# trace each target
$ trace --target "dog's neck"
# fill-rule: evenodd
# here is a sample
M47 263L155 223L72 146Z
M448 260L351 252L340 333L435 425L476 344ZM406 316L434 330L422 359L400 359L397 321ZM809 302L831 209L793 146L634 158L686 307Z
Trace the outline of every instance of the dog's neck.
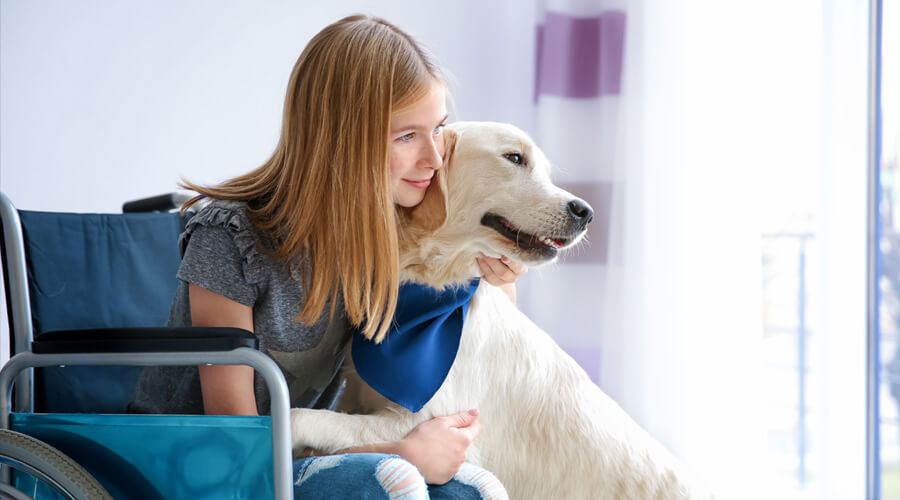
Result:
M459 242L468 240L467 235L453 234L445 227L432 232L427 232L415 226L402 226L399 233L400 255L400 273L401 281L410 281L428 285L438 289L465 283L481 274L476 262L479 250L475 244L460 245Z

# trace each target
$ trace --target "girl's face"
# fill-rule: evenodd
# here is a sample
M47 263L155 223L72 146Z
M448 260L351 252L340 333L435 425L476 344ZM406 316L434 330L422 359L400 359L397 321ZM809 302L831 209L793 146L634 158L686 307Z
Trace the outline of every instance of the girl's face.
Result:
M390 161L391 183L394 203L404 207L414 207L422 201L436 169L441 168L444 151L444 141L442 130L446 123L447 115L445 100L445 90L442 85L434 84L428 94L408 108L392 114L390 124L391 136Z

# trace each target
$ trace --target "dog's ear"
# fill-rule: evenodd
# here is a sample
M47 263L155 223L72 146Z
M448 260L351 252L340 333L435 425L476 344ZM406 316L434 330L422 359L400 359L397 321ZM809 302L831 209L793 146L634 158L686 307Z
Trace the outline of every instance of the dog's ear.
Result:
M447 181L448 171L451 167L453 154L457 140L457 134L451 131L444 130L445 152L441 168L437 169L421 203L411 209L411 221L417 226L428 232L434 232L446 223L448 214L448 194Z

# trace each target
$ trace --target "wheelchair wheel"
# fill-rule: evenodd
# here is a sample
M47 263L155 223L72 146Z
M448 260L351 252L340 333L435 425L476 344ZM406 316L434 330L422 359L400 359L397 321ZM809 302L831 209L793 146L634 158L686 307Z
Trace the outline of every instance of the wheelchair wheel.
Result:
M112 497L86 470L60 451L41 441L21 433L0 429L0 463L27 474L51 487L65 499L76 500L112 499ZM31 498L0 481L0 499Z

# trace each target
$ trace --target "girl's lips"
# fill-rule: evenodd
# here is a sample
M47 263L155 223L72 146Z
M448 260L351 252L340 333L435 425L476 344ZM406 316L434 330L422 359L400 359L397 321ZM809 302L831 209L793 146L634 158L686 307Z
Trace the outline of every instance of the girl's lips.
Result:
M430 185L431 179L427 179L418 181L409 180L404 178L403 181L414 187L421 189L425 189Z

